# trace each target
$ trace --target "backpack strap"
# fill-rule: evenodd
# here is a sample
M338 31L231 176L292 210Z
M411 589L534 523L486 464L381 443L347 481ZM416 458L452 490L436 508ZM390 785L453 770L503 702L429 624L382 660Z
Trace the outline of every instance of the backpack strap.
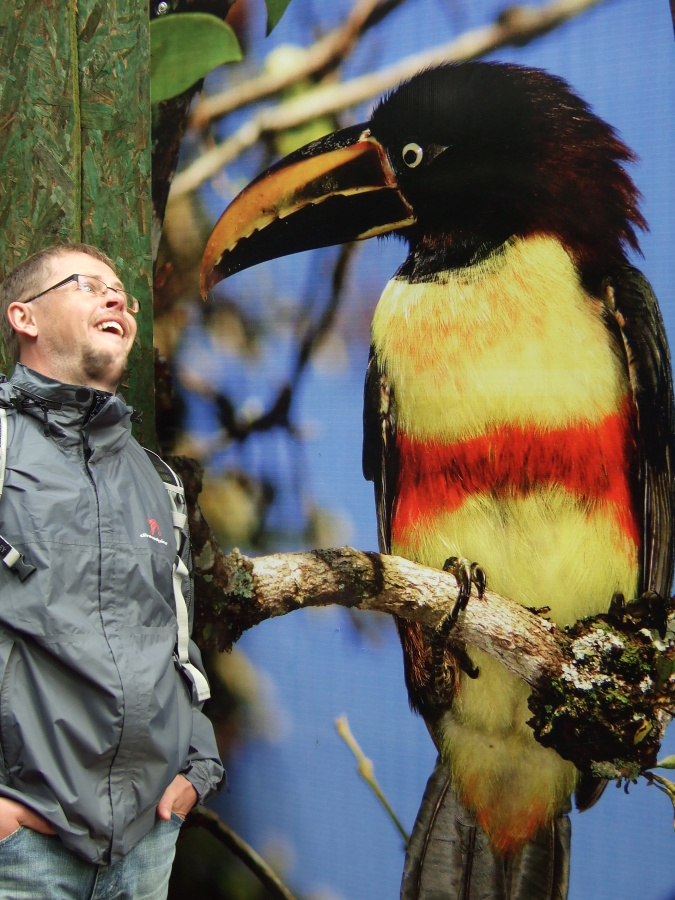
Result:
M190 684L194 701L200 703L211 697L209 684L203 672L189 661L189 643L191 627L190 610L185 599L184 586L187 586L188 597L191 597L190 578L188 567L190 556L189 534L187 526L187 510L183 485L179 477L162 458L153 452L144 448L155 469L161 478L167 491L172 513L173 527L177 550L176 560L173 566L173 585L176 617L178 625L176 647L174 658Z
M7 412L4 406L0 406L0 499L1 499L4 483L6 465L7 447Z
M35 567L27 563L19 551L0 535L0 561L23 582L36 571ZM4 486L7 452L7 411L4 406L0 406L0 499L1 499Z

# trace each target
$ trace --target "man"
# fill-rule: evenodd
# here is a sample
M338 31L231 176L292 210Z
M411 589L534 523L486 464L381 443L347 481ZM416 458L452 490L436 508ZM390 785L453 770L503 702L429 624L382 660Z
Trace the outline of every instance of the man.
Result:
M58 245L36 254L16 268L0 286L0 313L3 341L18 363L9 382L0 385L0 403L8 412L6 472L0 506L0 533L36 571L23 581L5 564L0 567L0 897L119 898L154 900L165 898L178 828L193 805L213 794L223 775L213 731L177 661L173 574L177 549L168 494L150 459L130 434L131 408L115 393L136 334L137 301L126 292L109 258L88 245ZM200 665L198 649L190 643L190 660Z

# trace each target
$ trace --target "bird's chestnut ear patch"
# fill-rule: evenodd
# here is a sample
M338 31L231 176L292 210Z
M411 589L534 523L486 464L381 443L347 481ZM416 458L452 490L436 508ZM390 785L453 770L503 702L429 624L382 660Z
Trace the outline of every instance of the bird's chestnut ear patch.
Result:
M410 168L416 168L422 161L424 154L423 148L415 142L409 142L403 147L402 154L403 163Z

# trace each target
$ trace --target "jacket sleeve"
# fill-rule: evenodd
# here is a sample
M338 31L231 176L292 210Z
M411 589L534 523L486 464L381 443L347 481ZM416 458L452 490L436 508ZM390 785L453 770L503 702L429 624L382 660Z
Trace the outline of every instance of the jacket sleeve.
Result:
M193 729L187 764L182 773L195 788L200 803L204 803L213 796L225 783L226 775L219 755L212 723L203 712L200 705L193 707ZM204 670L200 652L196 644L190 640L189 653L191 662L203 672Z

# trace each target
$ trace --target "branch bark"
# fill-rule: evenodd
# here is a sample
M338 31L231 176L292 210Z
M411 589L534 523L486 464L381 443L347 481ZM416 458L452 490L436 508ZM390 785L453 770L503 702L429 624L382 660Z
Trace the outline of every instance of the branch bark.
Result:
M323 85L308 91L299 98L263 110L246 121L226 140L205 152L174 177L171 189L172 197L177 197L195 190L263 137L289 129L360 104L389 90L421 69L445 62L458 62L477 58L505 46L526 44L603 1L599 0L554 0L544 7L513 6L503 12L494 24L467 32L451 42L408 57L390 67L339 84Z

